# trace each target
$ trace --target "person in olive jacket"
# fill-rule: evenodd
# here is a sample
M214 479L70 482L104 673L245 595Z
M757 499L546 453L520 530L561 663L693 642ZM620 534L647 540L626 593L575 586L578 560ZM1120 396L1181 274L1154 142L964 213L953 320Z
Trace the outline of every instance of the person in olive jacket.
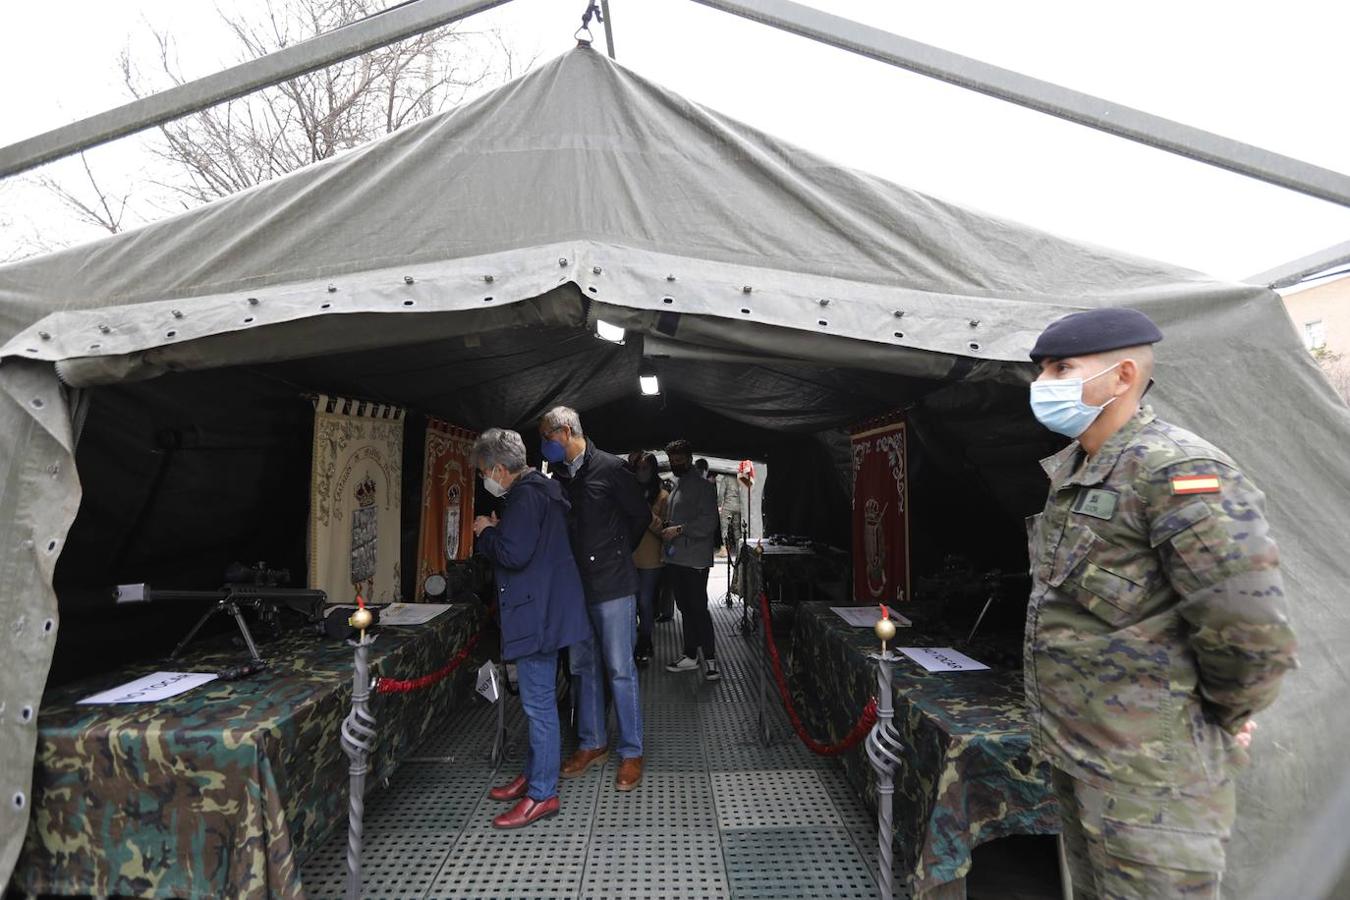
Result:
M561 768L563 778L578 777L592 765L603 764L608 753L604 681L607 673L618 729L617 749L620 760L614 786L621 791L633 790L641 779L643 767L643 730L635 659L636 611L639 577L632 556L651 522L652 513L634 476L618 457L600 450L585 436L576 410L559 406L546 412L539 425L541 452L573 503L571 512L573 551L581 576L594 635L569 651L572 675L576 675L579 749Z
M478 516L474 522L478 551L494 563L503 658L516 662L521 703L528 723L528 746L524 772L508 784L491 789L490 796L499 801L519 801L513 808L493 819L494 828L518 828L559 813L557 790L561 759L561 734L554 689L559 649L591 638L580 577L571 551L567 518L570 503L559 484L526 466L526 452L521 436L515 431L493 428L480 435L473 448L473 460L489 493L501 498L500 515Z

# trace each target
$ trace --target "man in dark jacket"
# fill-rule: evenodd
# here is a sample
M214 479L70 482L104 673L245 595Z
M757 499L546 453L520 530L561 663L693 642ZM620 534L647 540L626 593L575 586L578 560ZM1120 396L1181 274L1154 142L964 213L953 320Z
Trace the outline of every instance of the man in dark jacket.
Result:
M639 579L632 555L651 522L651 511L635 478L619 458L601 450L585 438L577 411L559 406L546 413L539 424L542 454L571 499L572 546L584 587L593 636L570 650L571 671L577 678L579 750L562 765L562 777L578 777L593 764L602 764L608 752L603 674L607 673L618 726L620 764L615 783L618 790L631 791L639 783L643 768L643 730L634 652L636 636L636 601Z
M511 810L494 818L492 826L504 829L521 827L558 813L557 785L561 755L560 728L554 691L558 649L590 639L590 625L585 613L584 593L570 546L567 519L570 504L560 485L526 466L525 446L518 432L494 428L483 433L474 444L473 459L489 492L502 499L500 516L478 516L473 523L479 551L494 563L503 658L517 664L521 703L527 719L529 740L524 773L509 783L492 789L489 796L499 801L519 801Z

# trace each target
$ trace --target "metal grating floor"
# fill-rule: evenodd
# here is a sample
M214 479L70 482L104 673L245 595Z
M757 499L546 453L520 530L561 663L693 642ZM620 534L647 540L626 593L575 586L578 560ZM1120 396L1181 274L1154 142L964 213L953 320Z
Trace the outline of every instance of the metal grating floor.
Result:
M875 898L875 821L844 782L836 761L811 755L794 737L775 695L771 694L773 744L762 748L757 733L755 701L759 690L757 645L740 634L741 608L724 606L725 568L713 570L709 590L723 681L709 684L694 674L668 674L663 665L681 653L679 620L656 625L654 658L640 674L644 716L646 772L638 790L623 794L613 789L617 756L577 779L560 782L561 814L513 833L492 830L490 818L507 807L486 797L487 788L516 774L524 752L524 724L517 699L508 696L508 744L500 772L493 774L489 761L496 711L478 701L448 720L405 760L387 785L376 788L366 799L364 896L374 898L597 898ZM345 826L305 862L302 881L309 896L327 898L345 895ZM564 754L577 746L564 722Z

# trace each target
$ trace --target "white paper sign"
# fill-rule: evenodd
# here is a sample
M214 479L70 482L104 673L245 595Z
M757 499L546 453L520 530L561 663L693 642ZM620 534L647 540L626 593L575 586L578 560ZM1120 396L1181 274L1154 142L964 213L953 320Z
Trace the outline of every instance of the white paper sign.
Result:
M477 678L477 691L491 703L495 703L499 700L500 696L496 664L489 659L478 671Z
M157 672L120 686L80 700L77 704L93 704L153 702L170 698L216 679L217 675L212 673Z
M379 625L405 626L425 624L450 608L451 604L407 603L394 603L382 610L380 616Z
M925 668L928 672L966 671L987 670L989 667L951 648L933 648L901 647L896 649Z
M880 617L880 611L879 606L870 606L833 607L829 608L838 615L848 624L855 627L862 627L871 628ZM913 625L910 620L890 609L889 616L897 627L907 627Z

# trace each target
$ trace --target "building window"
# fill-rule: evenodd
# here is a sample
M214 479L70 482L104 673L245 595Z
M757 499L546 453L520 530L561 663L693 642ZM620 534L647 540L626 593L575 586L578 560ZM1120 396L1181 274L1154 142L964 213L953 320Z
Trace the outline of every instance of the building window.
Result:
M1326 332L1324 323L1321 319L1303 323L1304 341L1306 346L1310 351L1325 347L1326 343Z

